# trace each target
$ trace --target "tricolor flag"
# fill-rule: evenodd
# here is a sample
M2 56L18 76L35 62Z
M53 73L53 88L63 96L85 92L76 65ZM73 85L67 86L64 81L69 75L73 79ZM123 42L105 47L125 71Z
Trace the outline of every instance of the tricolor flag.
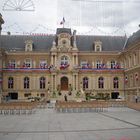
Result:
M64 16L62 20L60 23L60 25L64 25L65 21L65 20Z

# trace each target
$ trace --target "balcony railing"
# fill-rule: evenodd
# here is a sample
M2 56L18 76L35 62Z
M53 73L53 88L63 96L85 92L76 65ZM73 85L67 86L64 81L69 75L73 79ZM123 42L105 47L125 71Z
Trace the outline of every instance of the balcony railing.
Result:
M29 71L27 72L32 71L49 71L51 69L47 68L3 68L0 70L5 71L9 71L13 72L11 71L16 72L24 72Z
M51 67L41 68L43 67L39 68L8 68L10 67L4 68L0 68L0 72L3 71L10 71L13 72L11 71L16 72L24 72L28 71L26 72L34 71L32 72L41 71L52 71L57 70L57 68L53 66L49 66ZM88 67L74 66L73 68L74 70L78 70L82 72L87 71L95 71L99 72L106 71L113 71L111 72L119 71L123 71L126 69L122 68L118 67L120 68L98 68ZM58 70L62 71L66 70L65 71L69 70L67 69L68 67L65 68L61 67L62 68L58 68Z

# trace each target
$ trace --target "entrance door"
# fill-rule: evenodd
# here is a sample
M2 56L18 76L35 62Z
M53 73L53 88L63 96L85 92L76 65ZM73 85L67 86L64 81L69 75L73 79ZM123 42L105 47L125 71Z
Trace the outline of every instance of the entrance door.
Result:
M112 92L111 94L111 98L114 99L118 99L119 93L120 92Z
M18 93L9 93L9 95L10 99L17 100L18 98Z
M68 78L66 77L62 77L61 80L61 90L68 90Z

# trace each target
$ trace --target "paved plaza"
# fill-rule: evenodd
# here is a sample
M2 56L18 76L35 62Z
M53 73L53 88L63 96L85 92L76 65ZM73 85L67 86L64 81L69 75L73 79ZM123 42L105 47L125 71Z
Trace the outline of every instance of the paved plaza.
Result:
M130 109L123 107L125 108L110 108L109 107L108 112L102 112L80 113L59 113L55 111L56 110L50 108L42 109L37 109L35 113L36 114L26 115L0 115L0 140L140 140L140 112Z

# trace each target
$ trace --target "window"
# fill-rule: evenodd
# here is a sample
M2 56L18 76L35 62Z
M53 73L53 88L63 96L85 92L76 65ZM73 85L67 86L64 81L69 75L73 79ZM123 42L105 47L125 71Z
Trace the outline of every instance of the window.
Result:
M99 77L98 82L98 88L104 88L104 78L103 77Z
M138 73L136 73L135 76L135 80L138 81L139 79Z
M101 51L101 47L100 46L96 46L96 50L97 52Z
M8 68L15 68L16 66L16 61L14 60L10 60L8 66Z
M138 64L136 62L136 60L137 56L135 52L134 57L134 65Z
M24 79L24 87L25 89L29 89L29 79L30 78L26 77Z
M96 63L96 68L99 69L101 68L101 63L98 59Z
M47 61L45 60L40 60L40 68L45 69L43 68L47 68Z
M9 77L8 80L8 87L9 89L13 89L14 85L14 81L13 77Z
M90 66L90 64L86 61L81 61L81 67L84 68L89 68Z
M32 64L31 59L26 59L23 65L23 68L31 68L32 66Z
M45 77L41 77L40 80L40 89L45 89L45 85L46 81Z
M113 82L114 89L115 88L119 88L119 81L118 77L114 77Z
M68 57L66 56L62 56L61 59L61 65L68 65Z
M85 77L83 79L83 89L89 88L88 87L88 79L89 78Z
M69 61L67 56L62 56L61 59L60 69L65 69L69 67Z
M103 51L102 50L102 42L100 40L96 40L94 43L96 53L97 52Z
M116 64L114 60L112 61L111 62L111 69L114 69Z
M45 95L46 94L42 93L40 95L41 98L45 97Z
M33 49L33 41L31 40L26 40L25 42L26 46L25 47L25 51L32 51Z
M29 44L25 47L27 47L26 50L27 51L31 51L31 45Z
M31 93L26 93L25 92L24 97L30 97L31 95Z

